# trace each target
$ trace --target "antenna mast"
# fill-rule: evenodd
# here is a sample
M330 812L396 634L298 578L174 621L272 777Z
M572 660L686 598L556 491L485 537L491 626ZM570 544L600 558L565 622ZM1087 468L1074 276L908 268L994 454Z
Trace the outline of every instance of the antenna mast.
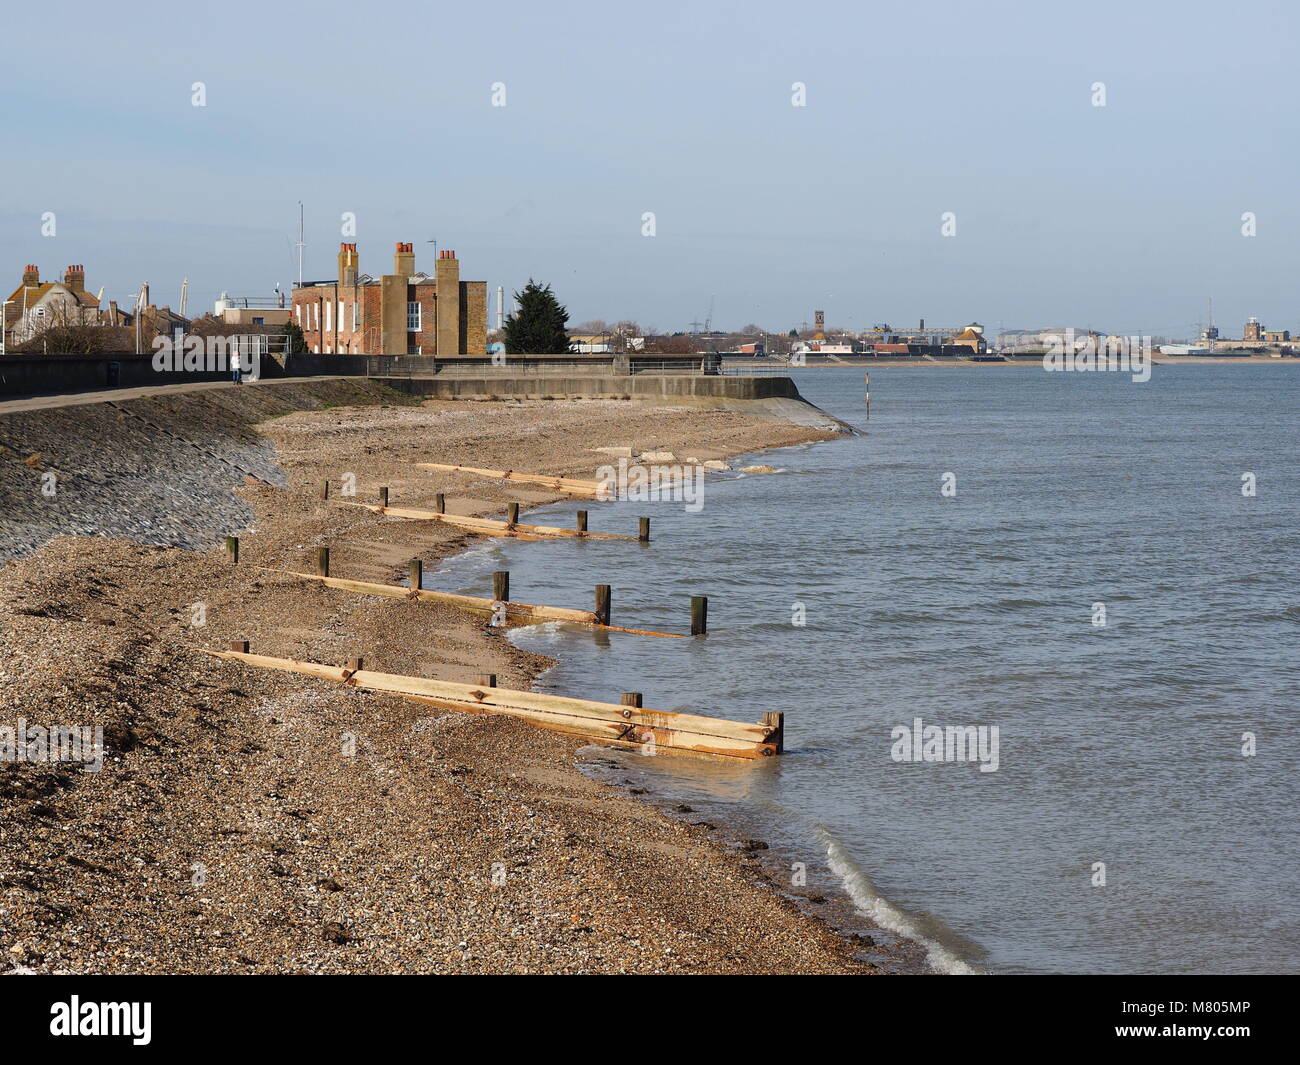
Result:
M300 288L303 283L303 251L305 246L304 237L303 212L303 203L299 200L300 214L300 222L298 238L296 245L298 252L298 284Z

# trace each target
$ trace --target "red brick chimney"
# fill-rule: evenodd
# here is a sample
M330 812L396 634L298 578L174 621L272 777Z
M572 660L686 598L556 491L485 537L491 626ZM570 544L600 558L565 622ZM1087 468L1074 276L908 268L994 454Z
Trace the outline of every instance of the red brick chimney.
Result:
M341 243L338 258L338 277L340 286L353 286L357 283L358 267L357 247L355 243Z
M29 264L24 269L22 277L22 282L23 286L38 286L40 283L38 266Z
M70 290L74 292L84 292L85 288L84 266L80 265L67 266L64 277L64 285Z

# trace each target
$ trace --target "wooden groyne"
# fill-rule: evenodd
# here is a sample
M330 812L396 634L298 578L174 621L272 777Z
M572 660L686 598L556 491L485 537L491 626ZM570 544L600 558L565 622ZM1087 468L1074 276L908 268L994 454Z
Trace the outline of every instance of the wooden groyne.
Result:
M492 479L510 480L547 487L566 494L586 496L592 498L602 498L607 490L604 482L592 481L541 474L523 473L517 471L488 469L436 463L416 463L417 468L446 472L464 473Z
M586 512L579 512L578 527L571 529L563 527L522 523L517 521L448 514L442 511L355 502L347 500L339 500L348 505L362 507L376 513L397 518L434 521L455 526L483 535L532 540L564 538L635 541L649 542L649 519L641 519L642 526L641 533L637 536L589 531L586 527ZM517 515L518 504L510 504Z
M748 723L642 707L640 693L628 693L625 703L615 704L494 687L493 683L465 684L365 670L359 658L342 667L248 653L248 641L237 641L229 651L204 651L214 657L263 669L287 671L368 690L396 695L415 702L461 712L511 716L548 730L650 754L666 754L752 760L778 755L783 749L783 714L765 713L763 722Z
M449 604L472 612L493 615L502 610L508 620L531 622L540 621L554 621L637 635L671 638L686 638L687 634L662 632L617 626L608 623L609 611L609 587L603 584L596 587L596 600L603 613L513 601L507 599L479 597L424 589L419 586L423 567L418 559L410 563L412 585L387 585L289 570L271 569L267 570L307 581L314 581L334 589L372 596ZM508 573L502 571L493 577L499 591L503 584L508 596ZM694 624L696 608L692 605L692 620Z

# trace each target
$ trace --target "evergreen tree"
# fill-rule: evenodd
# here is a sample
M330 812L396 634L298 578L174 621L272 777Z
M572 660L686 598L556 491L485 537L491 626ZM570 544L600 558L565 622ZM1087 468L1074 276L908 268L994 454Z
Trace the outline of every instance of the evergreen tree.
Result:
M286 345L286 354L305 354L307 349L304 333L296 322L291 319L285 323Z
M513 294L519 309L507 317L503 331L506 354L543 354L566 353L571 349L567 330L568 312L556 299L549 284L540 285L531 279L523 290Z

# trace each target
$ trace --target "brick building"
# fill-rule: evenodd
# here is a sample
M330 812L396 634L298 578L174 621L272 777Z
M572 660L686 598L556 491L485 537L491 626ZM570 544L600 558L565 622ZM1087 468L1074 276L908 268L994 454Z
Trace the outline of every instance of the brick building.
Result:
M427 355L486 354L487 282L460 280L460 265L453 251L439 251L434 277L416 271L413 243L396 244L393 273L377 277L359 273L357 244L340 244L337 280L308 282L293 288L293 318L303 331L307 348L310 352L388 355L421 354Z

